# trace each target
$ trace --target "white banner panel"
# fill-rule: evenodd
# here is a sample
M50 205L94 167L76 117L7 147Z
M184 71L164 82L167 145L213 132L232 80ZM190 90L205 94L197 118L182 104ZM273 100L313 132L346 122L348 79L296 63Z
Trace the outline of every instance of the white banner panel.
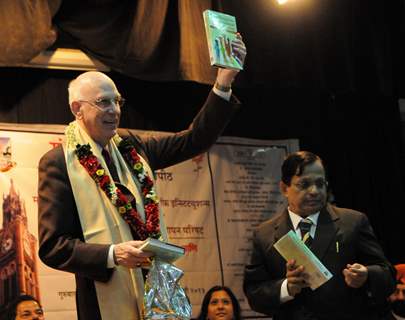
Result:
M163 201L169 236L172 242L187 247L187 255L176 264L186 272L182 282L193 304L193 317L198 315L202 299L206 291L214 285L225 285L230 287L239 299L244 317L256 318L261 316L250 310L242 290L244 264L250 259L252 231L258 224L271 217L284 201L278 187L281 174L280 168L286 154L298 150L298 140L268 141L230 137L221 137L209 152L175 166L166 169L157 173L161 197L169 202ZM194 271L203 272L197 275Z
M32 262L26 254L19 255L20 249L26 253L29 251L27 246L22 246L25 240L18 236L19 226L14 223L5 224L5 215L13 211L14 218L26 216L27 221L26 226L22 223L22 228L34 236L37 242L38 236L37 203L37 189L38 175L37 168L40 157L46 152L61 143L63 137L59 134L49 134L29 132L9 131L0 131L0 191L3 197L2 212L0 219L2 227L0 234L10 231L16 234L15 245L10 252L15 251L13 259L18 263L29 266ZM19 290L37 297L43 305L48 320L76 319L75 302L75 290L74 275L47 267L38 259L38 242L34 249L33 269L21 277L32 277L39 289L38 293L23 289L19 285ZM0 269L9 263L9 253L2 251L0 255ZM15 206L19 203L21 207L15 211L8 207L5 202L8 197L12 198L16 201ZM4 295L5 281L0 286L0 295Z

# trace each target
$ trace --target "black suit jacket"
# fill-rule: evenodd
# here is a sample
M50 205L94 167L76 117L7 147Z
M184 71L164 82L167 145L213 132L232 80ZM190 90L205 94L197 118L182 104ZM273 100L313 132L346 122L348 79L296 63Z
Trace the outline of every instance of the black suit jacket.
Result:
M311 249L322 262L333 274L333 278L314 291L306 288L291 301L280 304L280 295L281 285L286 275L286 262L272 245L293 227L286 209L272 219L259 226L254 236L251 262L245 267L244 286L244 291L253 310L273 316L274 320L315 319L378 319L379 308L386 303L386 299L395 287L395 272L385 257L366 216L357 211L327 205L320 213L315 235ZM362 288L356 289L348 287L345 283L342 271L347 264L357 262L368 267L368 280Z
M108 282L114 269L110 269L106 267L108 252L110 244L92 244L84 242L80 221L67 172L63 149L59 146L45 154L41 159L39 165L38 203L39 223L39 256L44 263L53 268L74 273L76 280L76 302L79 319L100 320L99 309L95 290L94 281ZM130 130L119 130L120 136L130 138L138 151L150 165L153 170L164 168L193 157L207 150L216 140L221 133L233 114L239 108L239 103L234 99L229 103L211 92L205 104L188 129L177 133L140 136ZM117 319L125 319L125 315L117 315Z

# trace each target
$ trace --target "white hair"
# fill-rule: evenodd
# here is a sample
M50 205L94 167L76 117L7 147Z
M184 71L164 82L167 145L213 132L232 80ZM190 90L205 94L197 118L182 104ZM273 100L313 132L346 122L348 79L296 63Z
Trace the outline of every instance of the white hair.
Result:
M79 82L76 77L76 79L73 80L69 82L68 90L69 106L73 105L72 104L72 102L76 101L81 100L80 87L81 87Z
M82 88L86 85L93 86L97 86L101 82L109 82L116 88L115 84L114 84L113 80L103 73L96 71L90 71L81 74L76 78L71 81L68 86L69 106L75 101L83 100L82 92Z

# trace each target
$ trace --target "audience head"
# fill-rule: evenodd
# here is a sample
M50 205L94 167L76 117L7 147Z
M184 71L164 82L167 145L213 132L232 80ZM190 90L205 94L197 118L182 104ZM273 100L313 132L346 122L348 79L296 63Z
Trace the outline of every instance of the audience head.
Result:
M396 281L397 280L396 290L389 298L389 300L391 304L391 308L392 312L398 316L403 317L405 318L405 264L397 264L395 266L397 273Z
M238 301L232 291L228 287L224 286L214 286L206 292L202 302L201 309L200 313L197 319L200 320L240 320L241 318L240 306Z
M325 169L322 161L320 157L308 151L300 151L291 154L285 159L282 165L282 175L280 184L280 188L283 194L287 199L290 211L304 217L319 211L325 206L327 199L327 182Z
M44 319L44 315L43 310L40 304L33 296L27 295L21 295L14 300L10 305L8 309L9 310L7 320L40 320Z
M121 108L124 104L124 100L121 96L113 81L106 75L100 72L90 71L82 74L70 82L68 90L69 92L69 103L71 110L80 126L89 134L91 138L104 147L115 134L118 127L121 113Z

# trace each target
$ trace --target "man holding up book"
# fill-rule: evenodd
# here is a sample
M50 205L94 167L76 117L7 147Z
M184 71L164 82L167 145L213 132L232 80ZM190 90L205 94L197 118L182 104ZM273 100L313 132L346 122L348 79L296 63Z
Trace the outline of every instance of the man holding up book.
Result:
M379 315L388 297L395 290L395 271L385 257L366 216L362 213L351 209L339 208L327 203L327 184L325 168L321 159L313 153L302 151L288 155L282 166L281 190L288 203L288 207L274 217L260 225L254 234L251 262L245 267L244 291L253 310L273 316L273 320L307 320L379 319ZM303 265L297 265L294 258L286 262L274 246L276 242L290 231L294 231L310 249L325 267L332 273L332 277L315 290L309 289L308 276Z
M239 101L232 96L231 85L239 71L219 68L215 85L201 110L188 128L180 132L161 135L141 135L131 130L118 129L121 111L125 101L111 78L100 72L84 72L69 84L69 107L76 119L65 130L66 143L46 153L41 159L39 165L38 203L39 223L40 258L47 266L76 274L76 301L78 318L82 320L113 319L137 320L142 318L142 310L144 283L141 267L152 254L139 248L148 237L166 239L166 233L154 185L154 170L161 169L191 158L207 150L216 140L240 105ZM244 60L247 49L239 37L232 48Z

